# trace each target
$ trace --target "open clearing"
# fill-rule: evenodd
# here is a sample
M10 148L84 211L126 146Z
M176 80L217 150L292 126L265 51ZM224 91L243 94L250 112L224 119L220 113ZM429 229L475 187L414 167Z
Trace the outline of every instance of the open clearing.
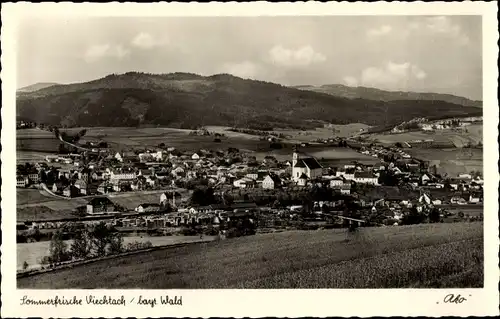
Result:
M421 287L434 288L470 287L478 288L483 286L483 222L469 223L439 224L424 224L412 226L365 228L354 234L348 234L346 230L294 231L245 237L150 252L98 262L63 270L18 279L18 288L59 289L80 289L90 288L109 289L132 288L146 289L241 288L417 288Z
M461 173L469 173L472 171L476 171L483 172L483 150L481 149L466 148L458 149L423 149L414 148L408 149L408 153L416 158L426 160L430 162L430 165L436 165L440 174L446 173L450 176L456 176Z
M21 201L18 198L17 212L17 221L42 220L65 218L73 218L77 217L71 212L78 207L86 205L93 197L100 197L101 195L82 197L84 198L59 199L55 199L51 197L45 197L36 190L24 190L18 190L18 197ZM111 194L107 195L110 200L119 205L129 210L133 210L139 205L145 203L159 203L160 199L160 194L165 190L158 190L156 191L150 191L132 192ZM189 198L190 194L188 190L178 190L181 194L183 198Z
M478 124L473 124L459 130L455 130L449 129L433 131L419 131L394 134L370 134L365 136L369 139L385 144L393 144L397 142L408 142L418 140L432 140L437 143L441 144L441 143L453 145L456 147L463 147L468 144L476 145L483 140L483 126Z
M214 136L203 136L189 135L193 130L157 127L142 128L126 127L87 127L64 129L63 131L73 134L87 128L87 132L80 142L84 143L90 140L99 140L108 142L109 146L116 150L126 150L144 147L155 147L162 143L169 147L174 147L181 150L193 150L202 148L212 150L225 150L230 147L251 151L268 151L270 143L266 141L261 141L259 136L242 133L227 131L230 127L218 126L206 126L209 131L226 135L218 142L214 142ZM16 143L18 154L18 161L32 161L39 160L49 153L54 153L58 151L60 142L55 138L54 133L37 129L16 130ZM274 133L284 133L287 137L282 143L295 143L308 142L320 138L326 139L336 136L345 137L354 135L359 133L360 129L365 129L369 126L362 124L351 124L347 125L332 125L328 128L320 128L313 130L302 131L298 130L275 130Z

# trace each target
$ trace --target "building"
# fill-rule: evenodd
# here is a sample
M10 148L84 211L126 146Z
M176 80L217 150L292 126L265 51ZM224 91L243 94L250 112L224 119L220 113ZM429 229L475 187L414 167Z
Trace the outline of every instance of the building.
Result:
M281 179L275 174L268 174L264 179L262 183L262 188L267 189L274 189L280 187L282 184Z
M80 194L80 190L79 189L72 185L71 185L67 187L63 190L63 196L68 197L75 197L79 195Z
M131 171L119 172L115 171L111 171L110 175L110 179L113 180L134 180L136 177L136 173Z
M25 187L27 186L29 182L27 177L21 176L17 176L16 179L16 187Z
M37 172L35 173L29 173L28 176L29 181L31 181L33 183L38 183L40 178L38 173Z
M297 179L297 185L302 186L306 186L308 178L306 174L305 173L301 173L303 174Z
M330 180L330 187L334 188L335 187L339 187L343 185L344 183L344 178L342 177L336 177Z
M245 177L246 178L239 179L234 181L233 183L234 187L243 188L252 188L254 187L256 183L253 179Z
M293 153L292 168L292 178L297 184L301 178L302 180L302 175L304 175L309 179L314 179L318 178L322 176L323 168L319 162L313 157L304 155L300 153L295 149Z
M116 211L116 207L114 203L106 197L96 197L89 201L87 205L87 214L92 215L97 215L102 214L111 213Z
M172 206L176 207L176 202L178 203L182 201L182 196L179 192L173 191L166 191L160 195L160 204L164 205L170 201L168 200L172 200Z
M378 178L370 172L355 172L354 175L354 181L357 183L362 184L366 184L377 185L378 183Z
M145 204L140 204L139 206L135 208L135 211L139 213L152 213L159 212L160 210L160 206L159 204L151 203L143 203Z

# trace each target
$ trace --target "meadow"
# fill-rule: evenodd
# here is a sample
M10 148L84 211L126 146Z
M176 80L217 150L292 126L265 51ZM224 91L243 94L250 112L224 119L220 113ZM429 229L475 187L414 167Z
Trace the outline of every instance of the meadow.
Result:
M294 231L257 235L144 253L138 255L118 258L39 275L18 279L18 288L55 289L77 289L94 288L105 289L138 288L146 289L241 288L419 288L483 287L483 222L474 223L426 224L410 226L363 228L353 234L347 233L345 229L309 231Z
M437 143L441 144L445 144L457 147L463 147L469 144L476 145L483 140L483 126L479 124L475 124L464 127L466 128L459 130L454 130L450 129L433 131L418 131L393 134L372 134L366 135L370 140L377 141L384 144L393 144L397 142L408 142L418 140L432 140Z
M428 161L430 165L436 165L438 172L442 174L445 173L451 176L456 176L461 173L469 173L472 171L476 171L483 172L483 150L481 149L466 148L446 149L421 149L413 148L407 150L410 155L416 158Z
M76 208L86 205L91 198L100 196L99 195L67 199L57 199L50 197L45 197L36 190L18 189L17 221L39 220L43 220L65 218L75 218L76 216L73 212ZM161 194L163 190L147 191L134 192L111 194L107 195L111 201L129 210L133 210L139 205L145 203L159 203ZM189 191L179 191L184 198L189 198L190 194Z

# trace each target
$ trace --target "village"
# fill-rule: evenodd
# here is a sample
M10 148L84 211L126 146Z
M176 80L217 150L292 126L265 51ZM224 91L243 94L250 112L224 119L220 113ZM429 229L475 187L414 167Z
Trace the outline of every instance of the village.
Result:
M255 229L262 232L278 229L306 229L322 227L341 227L352 222L362 226L393 226L411 223L436 222L447 220L480 220L483 214L469 214L468 211L477 212L482 210L483 195L482 188L483 180L479 173L442 177L424 162L414 159L401 148L368 144L355 147L358 152L380 159L380 164L370 165L354 162L335 167L325 167L314 157L307 155L307 144L294 146L289 160L279 161L271 155L259 162L252 154L232 148L222 151L197 150L192 152L182 152L163 144L145 151L109 152L106 156L79 152L69 154L47 155L45 162L20 164L17 168L17 188L36 188L46 196L61 199L85 198L89 202L74 211L75 217L62 220L29 220L18 223L18 229L58 229L69 225L94 224L103 221L124 230L153 229L165 234L176 227L207 229L211 233L232 221L249 220ZM138 202L132 211L113 202L113 194L133 194L140 192L157 192L156 202Z

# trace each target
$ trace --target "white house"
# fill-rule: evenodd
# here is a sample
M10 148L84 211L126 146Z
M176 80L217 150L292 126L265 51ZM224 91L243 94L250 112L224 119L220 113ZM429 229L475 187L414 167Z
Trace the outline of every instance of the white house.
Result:
M308 178L306 174L304 172L297 180L297 185L302 186L306 186Z
M424 194L420 196L419 201L420 203L430 205L432 201L429 195L424 193Z
M299 182L299 178L300 180L303 174L309 179L314 179L318 178L322 176L323 168L319 162L315 158L307 156L300 154L295 150L293 154L292 169L292 178L295 182Z
M346 180L351 181L349 180L354 180L354 169L351 168L347 170L339 170L336 172L336 176L338 177L342 177Z
M344 183L344 179L341 177L336 177L330 180L330 187L339 187L343 185Z
M123 158L121 154L118 152L117 152L114 157L114 158L120 162L123 162Z
M191 159L195 160L199 160L200 158L200 156L196 153L194 153L191 157Z
M239 179L234 181L233 184L235 187L242 188L250 188L254 186L255 182L253 179L248 178L244 177L246 178Z
M355 172L354 177L354 181L357 183L364 184L368 184L377 185L378 183L378 178L375 176L370 172Z
M127 171L123 172L115 171L112 170L110 173L110 179L113 180L132 180L136 178L136 173L132 171Z
M430 181L430 177L426 174L423 174L421 177L421 183L425 185L426 184Z
M280 186L281 186L281 180L277 175L273 174L268 174L264 179L262 183L262 188L267 189L274 189Z
M472 179L472 176L471 175L466 173L461 173L463 174L459 174L458 177L458 178L463 179L470 179L468 180Z

